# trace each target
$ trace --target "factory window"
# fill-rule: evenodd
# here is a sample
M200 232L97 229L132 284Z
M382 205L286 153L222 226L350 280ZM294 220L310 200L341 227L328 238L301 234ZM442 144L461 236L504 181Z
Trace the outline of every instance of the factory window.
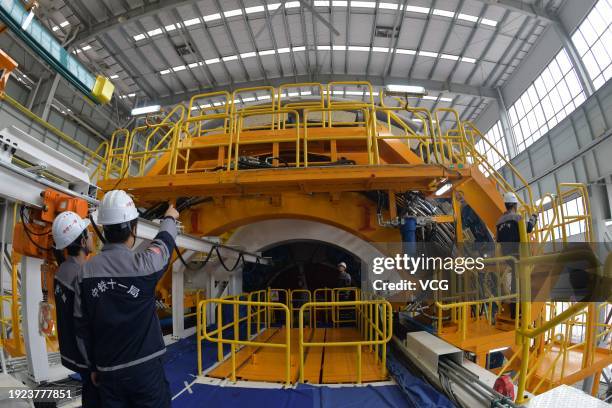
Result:
M508 159L508 154L506 142L500 120L486 133L485 137L486 141L482 140L478 141L475 145L476 150L481 154L486 157L487 161L497 170L505 164L505 159ZM501 153L504 157L500 156Z
M530 86L509 109L509 113L512 126L516 139L518 152L523 151L567 116L586 99L577 76L565 50L561 50Z
M574 216L581 216L585 214L584 211L583 202L581 197L568 201L563 204L563 212L566 218ZM585 232L585 220L575 220L566 224L565 227L567 237L583 233Z
M581 57L595 88L598 89L612 77L612 52L606 48L612 43L612 7L612 0L599 0L584 20L576 30L572 36L572 40Z
M579 197L563 203L563 214L567 220L568 218L579 216L583 216L585 213L582 198ZM557 208L557 212L558 218L555 219L554 211L552 207L539 213L538 227L546 230L551 224L556 225L560 224L562 214L560 208ZM585 233L585 221L581 219L577 219L575 220L570 220L565 225L566 236L569 237ZM563 236L561 227L553 227L553 233L548 235L546 241L557 240L561 240ZM536 205L539 205L539 201L536 201ZM546 200L545 204L550 200Z

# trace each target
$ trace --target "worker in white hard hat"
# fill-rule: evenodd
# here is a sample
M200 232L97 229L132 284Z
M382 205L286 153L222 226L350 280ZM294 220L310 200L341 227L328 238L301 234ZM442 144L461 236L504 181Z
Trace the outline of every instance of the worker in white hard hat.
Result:
M338 276L338 280L339 286L337 287L350 287L352 282L352 280L351 276L347 271L347 265L345 262L341 262L337 264Z
M144 407L165 408L170 407L171 397L161 358L165 350L160 324L156 311L155 287L167 268L175 245L179 212L170 204L161 222L159 232L146 249L136 252L131 250L135 243L138 211L131 197L124 191L114 190L105 194L98 210L97 224L102 225L106 242L100 253L83 266L77 287L79 303L75 304L75 314L78 324L77 341L90 366L95 371L94 380L99 386L102 401L104 408L125 407Z
M517 195L511 191L504 194L504 202L506 210L496 223L496 234L497 242L501 244L501 253L505 256L514 256L518 258L520 241L519 227L519 223L523 221L522 217L518 212L518 207L519 201ZM516 293L516 286L514 269L514 265L508 263L508 266L501 276L502 290L504 295ZM537 215L533 214L527 222L526 228L527 233L531 233L537 222ZM513 304L510 304L510 308L511 316L514 317L515 311Z
M82 381L82 407L101 407L98 389L93 385L89 368L80 352L76 341L74 311L75 287L77 283L77 277L82 265L86 262L87 256L93 249L93 239L87 229L90 224L89 220L81 218L77 213L66 211L59 214L55 219L52 226L52 232L54 243L54 252L58 265L54 280L54 292L57 322L58 340L62 365L80 374Z

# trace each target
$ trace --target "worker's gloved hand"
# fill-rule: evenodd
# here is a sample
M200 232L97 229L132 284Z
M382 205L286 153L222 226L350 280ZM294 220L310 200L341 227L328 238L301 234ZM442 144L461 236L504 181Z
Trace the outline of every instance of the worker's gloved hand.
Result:
M179 217L179 213L172 204L170 204L164 215L164 217L170 217L175 219L176 221Z

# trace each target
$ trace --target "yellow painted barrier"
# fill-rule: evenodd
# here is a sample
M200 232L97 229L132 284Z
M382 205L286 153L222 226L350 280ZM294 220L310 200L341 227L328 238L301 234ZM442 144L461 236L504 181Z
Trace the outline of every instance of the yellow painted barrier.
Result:
M202 376L202 341L205 340L212 342L218 343L222 350L223 344L230 344L230 357L232 366L231 375L231 380L236 382L236 355L239 346L272 347L285 349L286 383L289 386L291 382L290 371L291 362L290 355L290 329L291 315L288 307L282 303L272 302L262 302L243 300L231 299L209 299L201 301L198 306L197 329L197 342L198 374ZM250 310L251 307L264 307L269 309L273 308L276 310L280 309L284 311L286 321L288 324L284 343L273 343L254 341L250 339L240 340L239 325L242 321L248 320L249 312L244 318L239 318L239 306L246 306ZM214 304L217 305L217 329L210 331L207 328L207 307ZM224 325L221 305L231 305L233 309L233 317L232 321ZM223 331L231 327L235 330L233 338L223 338ZM222 361L223 355L218 361Z
M302 305L299 312L299 358L300 382L304 382L304 362L305 348L310 347L341 347L354 346L356 349L356 364L357 368L356 381L358 384L362 384L362 347L367 346L382 345L381 366L381 373L386 376L386 345L392 336L392 308L390 303L385 300L357 300L355 301L333 302L313 302ZM364 316L365 324L372 329L365 331L372 334L363 339L355 341L327 342L307 342L304 338L304 315L305 311L319 306L330 307L350 306L355 308L359 314Z

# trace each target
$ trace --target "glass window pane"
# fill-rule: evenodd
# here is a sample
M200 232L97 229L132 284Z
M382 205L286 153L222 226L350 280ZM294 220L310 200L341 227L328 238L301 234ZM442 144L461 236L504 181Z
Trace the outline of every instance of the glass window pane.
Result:
M572 37L572 41L581 56L585 54L588 49L589 48L580 31L581 30L577 30Z
M566 53L564 49L562 49L560 53L558 55L556 59L557 63L558 63L561 70L562 74L566 74L572 67L572 66Z

